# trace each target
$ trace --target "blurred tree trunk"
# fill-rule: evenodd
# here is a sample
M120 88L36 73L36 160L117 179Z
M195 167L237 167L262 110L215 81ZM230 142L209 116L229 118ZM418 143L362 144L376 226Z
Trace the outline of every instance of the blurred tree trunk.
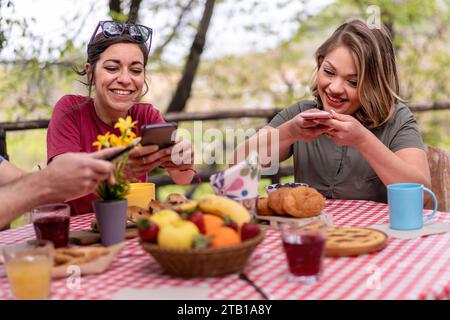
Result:
M153 54L154 59L159 60L166 46L178 35L179 31L179 29L186 14L190 11L193 4L195 0L191 0L184 6L180 6L180 12L178 16L176 21L177 21L173 27L171 32L161 45L156 48Z
M127 15L123 12L122 5L122 0L109 0L109 4L110 14L113 20L123 21L127 21L129 23L137 23L138 19L140 5L142 1L143 0L131 0L129 10Z
M121 13L122 13L121 2L121 0L109 0L109 6L110 12Z
M176 91L168 108L167 112L178 112L183 111L190 96L193 82L200 62L201 55L205 45L207 31L209 27L215 3L215 0L206 0L205 6L202 18L192 45L190 51L181 79L178 84Z
M141 2L141 0L132 0L130 6L130 8L128 18L128 23L137 23L138 19L138 15Z

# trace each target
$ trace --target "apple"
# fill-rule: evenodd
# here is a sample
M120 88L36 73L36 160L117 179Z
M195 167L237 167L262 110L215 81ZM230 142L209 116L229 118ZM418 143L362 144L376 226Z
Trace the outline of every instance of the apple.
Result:
M257 224L253 223L244 223L241 228L241 241L246 241L244 240L250 239L259 235L260 231L259 227Z
M137 224L139 237L140 237L141 241L153 243L157 243L157 237L159 232L159 228L157 224L154 222L146 218L142 218L144 219L139 219L136 224Z
M163 227L159 232L157 241L159 246L163 248L172 249L190 249L192 246L194 237L200 234L199 230L195 224L189 221L183 220L179 220L171 223Z
M149 217L150 220L158 225L160 229L162 229L166 226L174 222L182 220L178 213L172 210L166 209L164 210L158 211Z

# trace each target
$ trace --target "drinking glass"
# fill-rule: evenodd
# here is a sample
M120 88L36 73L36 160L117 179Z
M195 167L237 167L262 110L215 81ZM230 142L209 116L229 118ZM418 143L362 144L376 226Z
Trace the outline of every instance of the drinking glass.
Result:
M294 281L305 282L313 282L319 280L323 271L323 263L325 251L326 231L326 225L323 221L304 224L281 224L281 233L284 249L289 267L290 274L289 278Z
M68 245L69 237L70 211L69 205L61 203L56 204L51 204L37 207L32 210L32 219L37 240L48 240L53 242L55 248L65 247Z
M53 246L52 242L44 240L38 240L25 243L4 246L3 249L5 268L8 279L14 298L20 300L27 300L48 299L50 295L51 281L51 271L53 264Z

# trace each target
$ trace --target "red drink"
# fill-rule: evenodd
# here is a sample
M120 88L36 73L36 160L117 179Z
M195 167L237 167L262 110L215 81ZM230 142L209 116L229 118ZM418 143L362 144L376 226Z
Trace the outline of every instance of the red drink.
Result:
M321 235L317 233L305 233L301 234L291 234L283 238L283 244L286 254L290 271L293 275L302 277L317 276L321 274L325 242L325 238Z
M42 240L47 240L52 241L56 248L62 247L66 247L68 245L69 231L69 224L70 220L69 216L61 215L49 215L47 216L39 217L35 219L33 223L37 239Z

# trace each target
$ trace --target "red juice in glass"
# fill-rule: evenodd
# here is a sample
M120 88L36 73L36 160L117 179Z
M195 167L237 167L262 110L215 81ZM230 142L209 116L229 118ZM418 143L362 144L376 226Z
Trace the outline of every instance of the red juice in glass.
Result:
M290 271L293 275L300 276L310 276L319 274L321 270L325 240L319 235L302 235L299 240L293 243L283 242L284 247L288 261Z
M32 210L32 216L35 233L38 240L48 240L53 242L55 248L65 247L68 245L69 237L70 213L70 207L66 204L54 204L37 207Z
M53 216L46 216L37 218L34 222L34 227L37 239L40 240L48 240L53 242L55 248L65 247L68 245L69 227L70 218L68 216L58 215Z
M324 229L316 230L305 230L300 227L289 227L282 229L282 235L283 245L291 275L290 278L300 281L314 281L319 279L322 273L325 248L325 236Z

